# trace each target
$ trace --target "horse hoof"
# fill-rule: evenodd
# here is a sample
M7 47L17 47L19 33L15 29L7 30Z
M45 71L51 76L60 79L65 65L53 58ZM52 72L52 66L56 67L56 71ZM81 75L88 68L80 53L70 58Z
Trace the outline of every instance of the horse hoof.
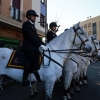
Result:
M38 92L34 92L34 95L38 95Z
M87 85L87 81L85 80L84 79L84 84Z
M80 90L81 89L77 88L77 92L80 92Z
M65 96L63 96L63 100L67 100L67 97Z
M71 98L70 94L68 92L67 94L67 99L70 100Z
M3 92L3 89L0 85L0 92Z
M72 95L74 95L74 91L72 89L70 93Z
M79 85L82 86L82 82L80 81Z

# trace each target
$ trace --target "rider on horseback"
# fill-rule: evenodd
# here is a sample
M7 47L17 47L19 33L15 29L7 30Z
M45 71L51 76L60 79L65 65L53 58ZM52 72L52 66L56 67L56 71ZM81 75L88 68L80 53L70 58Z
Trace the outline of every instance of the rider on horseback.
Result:
M56 32L59 30L56 29L57 25L56 22L51 22L49 25L50 31L48 31L47 36L47 41L48 43L53 39L58 36L56 34Z
M28 60L28 63L26 65L24 70L22 82L23 82L23 86L25 86L29 85L30 82L29 82L27 78L28 78L30 71L30 69L33 69L33 71L37 70L37 62L38 64L37 58L36 60L38 53L39 55L39 50L38 48L40 47L45 50L47 50L47 48L40 38L38 37L36 28L35 27L35 23L36 17L39 17L35 11L33 10L28 10L26 14L27 21L24 22L22 26L23 40L22 46L22 50L26 56Z

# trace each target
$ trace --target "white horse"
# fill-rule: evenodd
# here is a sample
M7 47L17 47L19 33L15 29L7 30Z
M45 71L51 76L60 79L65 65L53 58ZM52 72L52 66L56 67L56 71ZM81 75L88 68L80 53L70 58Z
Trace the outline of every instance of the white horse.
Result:
M80 44L82 48L83 46L85 50L90 51L91 51L91 45L88 40L88 36L84 30L79 26L79 22L78 24L74 25L74 27L71 27L69 30L64 32L56 38L52 40L48 45L47 43L47 47L51 50L53 49L54 50L59 50L72 49L74 44L75 45L76 45L78 49L80 46ZM40 70L39 68L38 72L40 76L40 79L45 82L45 100L51 100L52 96L52 93L55 81L62 75L62 70L61 65L62 67L65 61L65 59L61 57L70 57L70 54L69 53L65 54L67 53L60 54L60 53L51 52L51 58L55 60L55 61L59 63L60 64L54 63L56 62L51 61L49 66L48 67L44 67L43 62L41 65ZM0 48L0 73L1 77L0 78L0 82L1 82L2 76L2 75L6 75L20 82L22 82L23 72L23 70L19 69L10 68L6 68L8 62L13 51L13 50L6 48ZM32 72L31 74L31 81L37 81L37 80L34 74ZM49 63L49 59L46 57L44 57L44 64L48 65L47 64ZM49 53L47 52L45 52L45 55L49 56ZM28 80L30 80L30 77L28 77ZM85 46L84 44L85 42ZM1 83L0 84L1 86Z
M77 91L81 91L80 90L78 86L79 79L80 73L86 69L86 67L85 63L81 60L82 58L82 56L75 54L72 53L71 56L73 57L69 59L65 59L67 60L65 61L63 70L64 74L64 81L65 79L64 86L65 90L64 91L65 93L64 94L68 96L64 96L65 98L64 100L68 100L66 98L70 99L71 99L70 95L69 94L69 89L71 84L72 78L73 76L75 80L77 77L77 79L76 85ZM90 36L89 37L90 42L92 45L92 52L95 52L98 48L99 50L99 45L97 40L93 41L92 40ZM97 54L99 58L100 56L100 52L98 50ZM87 61L87 65L88 63L89 58L88 60L86 58ZM77 48L75 47L75 45L73 49ZM93 37L95 38L94 35ZM73 90L72 91L73 93Z
M86 82L87 76L86 75L88 66L90 65L90 61L93 56L97 57L98 60L100 60L100 44L98 40L96 39L96 35L94 35L93 37L92 35L92 39L90 36L91 39L92 49L91 53L87 54L87 57L82 57L79 63L79 69L76 74L78 74L76 76L79 83L80 84L77 84L77 88L79 89L78 85L83 85L82 84L82 80L81 80L83 76L84 84L87 85L87 80ZM80 75L80 80L79 78Z
M96 35L95 34L93 38L92 36L92 41L91 45L92 43L94 47L94 51L93 49L89 55L89 58L88 56L86 57L82 57L82 58L81 62L82 60L85 65L84 69L82 70L80 74L81 74L81 78L82 76L85 84L86 86L87 84L87 80L86 82L87 77L86 73L87 75L87 69L90 64L91 59L94 57L96 57L96 59L100 60L100 45L99 40L96 39ZM81 79L80 81L80 85L82 85Z

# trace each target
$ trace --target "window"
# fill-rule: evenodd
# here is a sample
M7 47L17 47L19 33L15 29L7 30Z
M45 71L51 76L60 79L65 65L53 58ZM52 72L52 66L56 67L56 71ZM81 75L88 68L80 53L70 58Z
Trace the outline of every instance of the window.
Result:
M87 30L84 31L87 33Z
M96 34L97 34L96 27L96 23L93 23L92 25L93 35Z
M85 24L84 27L85 30L87 28L87 24Z
M88 35L91 35L91 31L88 31Z
M88 23L88 28L90 28L91 27L91 23Z
M16 20L19 21L20 21L20 0L13 0L12 2L12 6L11 10L12 8L11 13L11 17Z
M40 25L43 27L45 27L45 22L44 24L45 20L45 15L44 17L41 13L40 15Z
M12 0L12 6L18 9L20 9L20 0Z

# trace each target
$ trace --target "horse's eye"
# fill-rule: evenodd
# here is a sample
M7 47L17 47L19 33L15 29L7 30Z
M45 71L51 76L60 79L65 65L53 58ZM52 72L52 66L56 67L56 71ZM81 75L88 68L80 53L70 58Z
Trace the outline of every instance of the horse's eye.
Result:
M85 33L81 32L79 33L83 35Z

